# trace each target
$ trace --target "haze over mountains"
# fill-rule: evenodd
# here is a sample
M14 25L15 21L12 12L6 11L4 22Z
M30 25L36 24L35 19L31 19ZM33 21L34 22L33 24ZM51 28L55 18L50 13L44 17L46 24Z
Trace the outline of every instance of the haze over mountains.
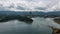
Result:
M60 15L59 13L60 13L60 1L59 0L0 0L0 14L14 14L17 13L17 14L22 14L22 13L20 13L20 11L22 12L22 10L25 12L25 11L28 11L28 12L31 11L32 12L32 14L35 14L35 15L42 15L43 16L43 15L49 15L50 16L50 15ZM12 11L11 13L10 11ZM13 11L16 11L16 12ZM36 12L33 11L36 11ZM17 11L19 11L17 12ZM53 1L54 1L54 2ZM42 10L42 11L41 11ZM6 11L6 12L5 11ZM9 12L8 12L9 11ZM18 12L19 12L19 13ZM34 13L33 12L34 12ZM37 13L36 13L37 12Z

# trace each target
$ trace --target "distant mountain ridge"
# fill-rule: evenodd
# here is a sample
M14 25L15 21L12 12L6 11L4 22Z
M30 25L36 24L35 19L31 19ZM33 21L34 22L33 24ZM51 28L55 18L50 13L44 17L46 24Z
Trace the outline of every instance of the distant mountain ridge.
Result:
M21 11L21 12L9 11L0 11L0 15L6 15L4 14L11 15L15 15L13 14L18 15L25 15L25 14L29 15L33 15L41 17L50 16L55 16L60 17L60 11L56 11L48 12L44 13L46 12L37 12L39 11L34 12L30 11L32 12L26 12L22 11L24 12Z

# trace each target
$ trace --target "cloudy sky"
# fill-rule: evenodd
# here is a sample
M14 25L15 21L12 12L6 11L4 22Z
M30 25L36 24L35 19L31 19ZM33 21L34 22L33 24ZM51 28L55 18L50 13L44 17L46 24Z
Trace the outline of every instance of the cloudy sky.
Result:
M0 11L3 10L10 10L14 11L27 10L48 10L46 11L53 10L60 10L60 0L0 0ZM58 5L58 6L57 7L57 5Z

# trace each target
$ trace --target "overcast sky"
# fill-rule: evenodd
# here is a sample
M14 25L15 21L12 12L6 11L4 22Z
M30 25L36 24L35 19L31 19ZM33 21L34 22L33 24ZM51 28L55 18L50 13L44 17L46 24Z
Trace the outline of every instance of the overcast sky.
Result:
M0 6L1 8L0 9L4 9L3 8L6 10L53 10L57 8L58 9L60 9L60 0L0 0ZM59 5L58 7L56 6Z

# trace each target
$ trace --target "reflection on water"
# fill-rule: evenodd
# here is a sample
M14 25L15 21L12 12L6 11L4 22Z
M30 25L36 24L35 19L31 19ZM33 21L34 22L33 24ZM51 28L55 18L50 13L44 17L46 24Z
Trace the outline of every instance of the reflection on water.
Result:
M10 21L5 23L0 23L0 34L51 34L52 32L52 30L47 26L51 26L49 25L54 26L55 26L54 23L52 25L52 18L51 20L48 18L42 18L36 17L38 18L31 18L34 20L33 24L27 24L23 22L21 22L17 20ZM51 21L51 22L50 23L50 21Z

